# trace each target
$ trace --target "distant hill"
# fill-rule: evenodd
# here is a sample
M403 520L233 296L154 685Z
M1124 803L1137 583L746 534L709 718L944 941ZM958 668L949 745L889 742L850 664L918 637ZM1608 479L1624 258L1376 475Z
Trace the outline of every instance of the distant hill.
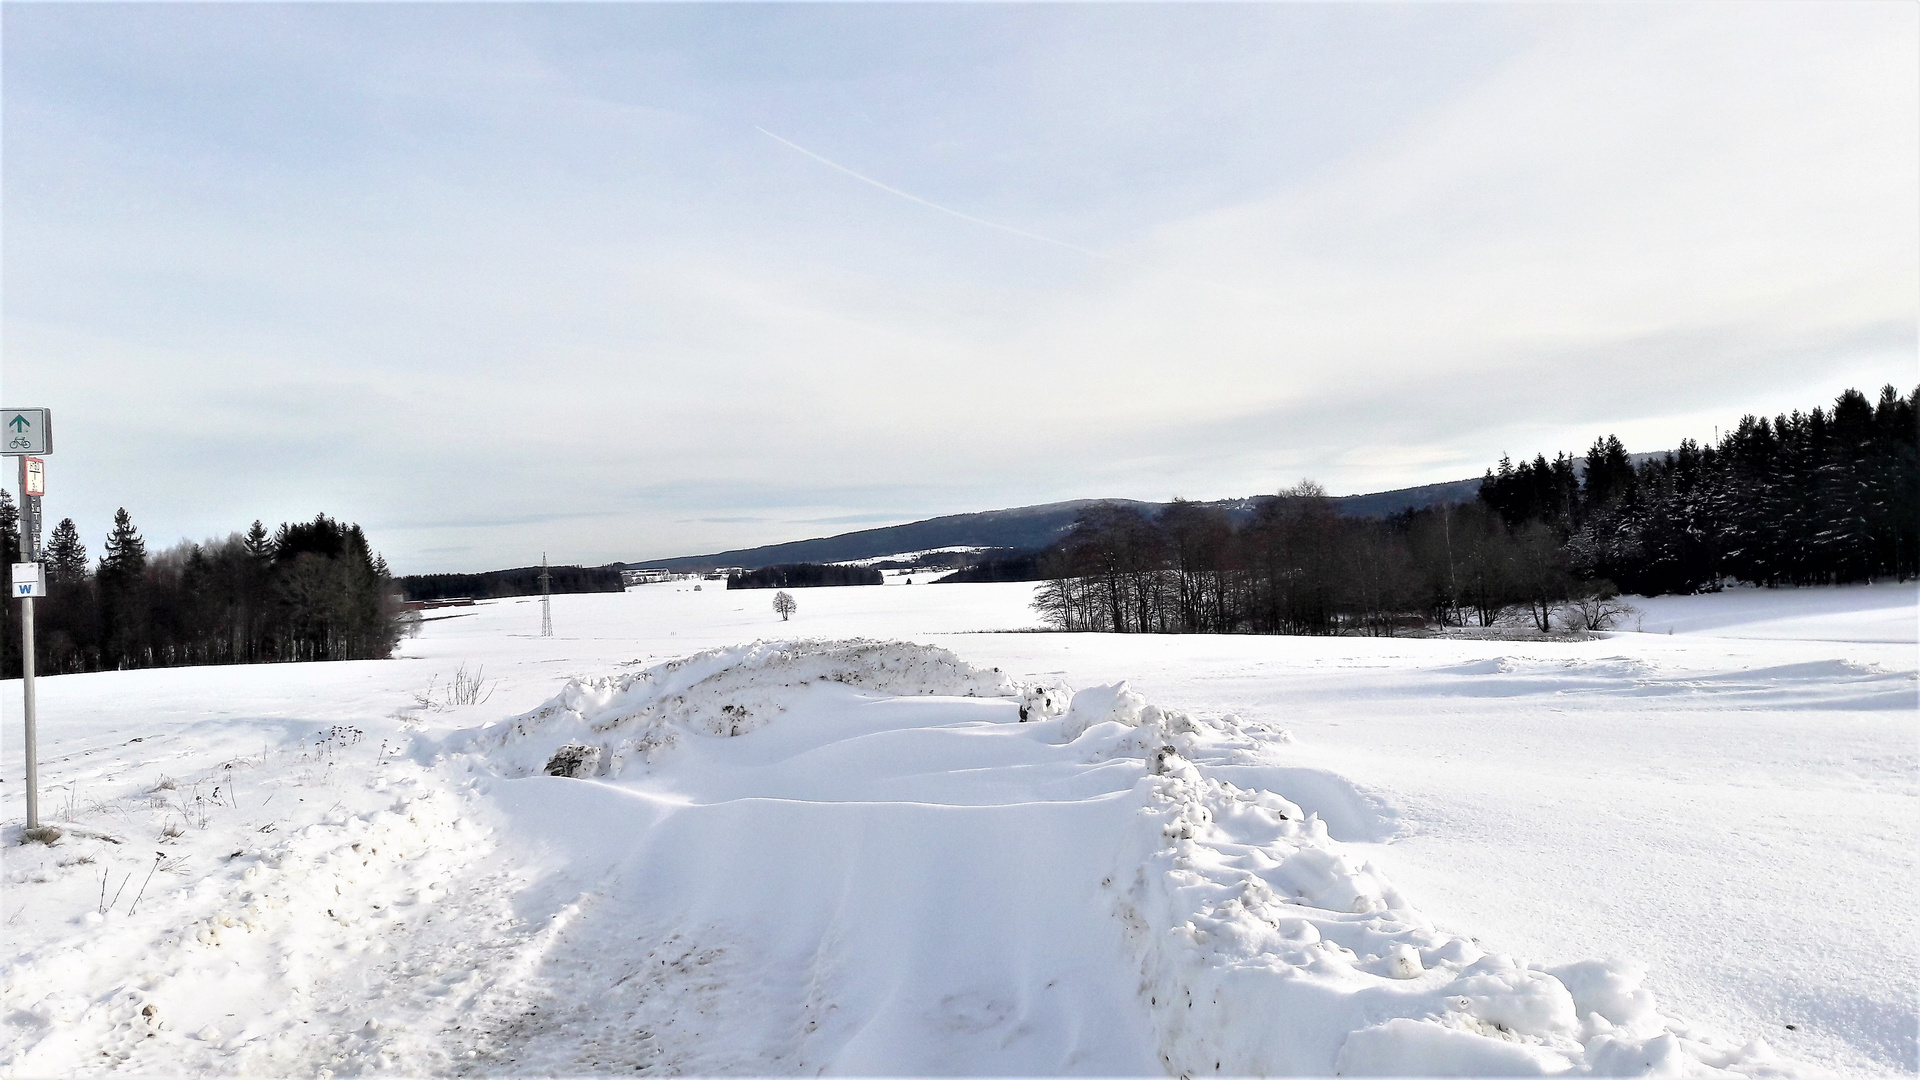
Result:
M1070 528L1084 507L1103 500L1088 499L1001 510L944 516L900 525L856 531L832 536L722 552L619 565L628 568L659 568L683 573L724 567L755 568L786 563L819 563L853 561L946 547L1033 549L1047 546Z
M1168 504L1120 499L1082 499L1024 507L938 517L905 524L751 548L641 562L613 564L626 569L654 568L678 572L698 572L721 568L756 568L787 563L827 563L871 559L941 548L971 547L1025 552L1046 547L1066 533L1087 506L1104 502L1133 506L1151 515ZM1343 514L1358 517L1381 517L1417 508L1470 501L1476 498L1480 481L1476 478L1376 493L1338 497L1333 500ZM1250 515L1267 496L1209 502L1236 517Z
M1481 478L1473 478L1377 493L1347 496L1334 500L1342 514L1352 517L1375 518L1384 517L1414 509L1470 502L1477 498Z

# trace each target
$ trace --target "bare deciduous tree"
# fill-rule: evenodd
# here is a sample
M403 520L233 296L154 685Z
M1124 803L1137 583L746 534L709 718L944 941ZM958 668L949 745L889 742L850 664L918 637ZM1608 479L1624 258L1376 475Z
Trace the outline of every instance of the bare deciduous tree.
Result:
M1637 614L1637 610L1620 597L1612 583L1602 579L1575 593L1569 600L1563 612L1563 619L1576 630L1611 630L1629 615Z
M797 603L791 595L784 591L778 591L773 600L773 608L781 617L783 621L788 621L793 613L797 611Z

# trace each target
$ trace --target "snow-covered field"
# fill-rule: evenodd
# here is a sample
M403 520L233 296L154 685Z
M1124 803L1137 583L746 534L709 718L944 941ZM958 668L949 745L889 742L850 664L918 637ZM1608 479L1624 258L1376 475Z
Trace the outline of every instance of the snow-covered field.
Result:
M760 593L673 582L617 594L555 597L556 638L541 639L533 600L440 611L396 661L109 673L41 681L43 816L66 827L57 846L19 846L18 683L6 684L0 1067L10 1077L91 1073L580 1075L605 1073L1396 1074L1696 1071L1915 1073L1916 972L1920 972L1917 593L1911 585L1646 600L1636 631L1578 642L1099 636L1034 634L1028 584L794 590L801 610L783 625ZM586 759L584 780L542 775L563 745ZM462 671L486 687L483 703L451 704L448 687Z

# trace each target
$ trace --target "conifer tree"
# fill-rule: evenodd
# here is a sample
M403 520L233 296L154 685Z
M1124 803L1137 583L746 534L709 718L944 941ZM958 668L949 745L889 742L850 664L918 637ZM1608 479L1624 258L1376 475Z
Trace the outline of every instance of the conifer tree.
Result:
M19 511L9 491L0 488L0 564L5 565L0 573L7 573L13 563L19 561L20 551ZM0 604L0 671L10 677L20 670L20 633L15 614L16 605L10 601Z
M1596 440L1586 454L1582 493L1584 503L1590 513L1631 498L1635 478L1635 473L1623 444L1616 436L1609 436Z
M102 570L110 570L117 575L131 575L143 572L146 566L147 553L144 540L132 523L128 511L123 507L116 510L113 527L106 541L106 554L103 560Z
M124 507L117 510L96 576L99 589L105 664L117 668L145 666L151 661L148 655L150 614L145 579L147 555L144 541Z
M251 525L243 540L243 544L247 553L255 559L263 563L270 560L273 554L273 543L269 534L260 520L256 519Z
M10 492L0 488L0 560L9 566L20 560L20 550L21 540L19 511Z
M249 527L239 545L244 555L244 562L234 584L236 594L236 653L246 661L258 660L266 647L267 597L274 553L272 538L260 520L256 519Z
M84 580L88 570L88 554L78 535L77 528L71 518L64 518L51 532L46 552L47 571L51 583L70 583Z

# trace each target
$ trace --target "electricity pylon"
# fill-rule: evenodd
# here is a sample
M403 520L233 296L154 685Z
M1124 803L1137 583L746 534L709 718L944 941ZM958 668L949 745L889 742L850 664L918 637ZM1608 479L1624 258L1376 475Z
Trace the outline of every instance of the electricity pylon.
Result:
M547 555L543 551L542 562L542 572L539 578L542 589L541 604L542 608L541 637L553 637L550 601L551 597Z

